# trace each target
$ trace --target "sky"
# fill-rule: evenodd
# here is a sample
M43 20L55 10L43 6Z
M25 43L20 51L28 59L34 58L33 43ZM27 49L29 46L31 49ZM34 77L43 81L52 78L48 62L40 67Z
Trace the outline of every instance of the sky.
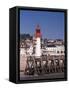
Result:
M20 34L26 34L24 33L29 34L33 36L35 32L35 30L38 24L39 24L41 30L42 38L55 39L64 39L64 12L58 12L44 11L40 12L42 11L38 11L24 10L20 10Z

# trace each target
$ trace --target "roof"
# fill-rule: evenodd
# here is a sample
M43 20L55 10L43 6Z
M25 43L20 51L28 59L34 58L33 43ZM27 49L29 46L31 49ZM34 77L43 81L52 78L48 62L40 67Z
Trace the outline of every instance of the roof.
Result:
M47 47L57 47L54 45L47 45Z

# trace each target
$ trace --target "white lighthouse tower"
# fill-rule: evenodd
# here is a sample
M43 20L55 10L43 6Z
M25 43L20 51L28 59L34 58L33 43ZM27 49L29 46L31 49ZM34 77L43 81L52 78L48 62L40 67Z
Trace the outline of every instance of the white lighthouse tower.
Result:
M35 49L35 58L40 58L41 54L41 33L39 25L37 25L35 35L36 42Z

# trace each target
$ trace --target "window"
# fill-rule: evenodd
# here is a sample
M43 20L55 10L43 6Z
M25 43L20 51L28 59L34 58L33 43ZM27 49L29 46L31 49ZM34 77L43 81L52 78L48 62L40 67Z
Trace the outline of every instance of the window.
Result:
M59 53L59 51L56 52Z
M63 51L60 52L63 53Z

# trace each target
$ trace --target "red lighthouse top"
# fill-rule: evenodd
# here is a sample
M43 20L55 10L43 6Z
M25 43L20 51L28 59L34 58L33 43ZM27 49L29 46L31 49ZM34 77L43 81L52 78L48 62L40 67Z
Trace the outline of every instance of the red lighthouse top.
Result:
M41 33L39 25L37 25L35 35L35 37L41 37Z

